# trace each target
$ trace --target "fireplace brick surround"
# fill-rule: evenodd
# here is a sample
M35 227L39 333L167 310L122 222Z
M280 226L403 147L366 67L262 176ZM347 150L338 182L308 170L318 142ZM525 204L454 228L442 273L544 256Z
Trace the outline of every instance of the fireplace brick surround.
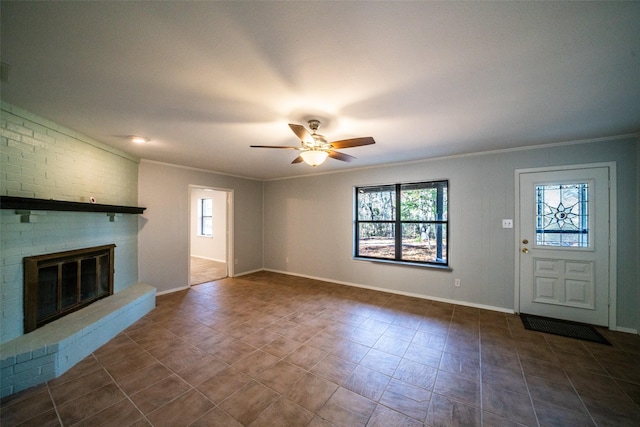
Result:
M74 131L0 100L1 167L3 174L0 184L1 207L0 212L0 325L0 397L6 396L57 377L155 307L155 288L138 282L138 254L139 210L121 213L101 210L101 206L136 206L138 199L138 158L100 143ZM26 334L24 330L23 290L23 257L103 245L116 244L114 284L112 295ZM5 197L63 201L75 205L97 201L89 212L38 206L27 208L8 208Z

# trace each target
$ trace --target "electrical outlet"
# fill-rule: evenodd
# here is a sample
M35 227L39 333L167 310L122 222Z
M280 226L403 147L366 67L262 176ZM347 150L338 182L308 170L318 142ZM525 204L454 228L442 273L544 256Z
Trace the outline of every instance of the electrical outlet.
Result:
M237 265L238 265L238 259L235 259L235 260L234 264Z
M289 263L289 257L286 257L285 260L286 263Z
M513 228L513 220L511 219L503 219L502 222L502 228L509 229Z
M454 286L457 287L461 287L461 280L459 279L455 279L454 282Z

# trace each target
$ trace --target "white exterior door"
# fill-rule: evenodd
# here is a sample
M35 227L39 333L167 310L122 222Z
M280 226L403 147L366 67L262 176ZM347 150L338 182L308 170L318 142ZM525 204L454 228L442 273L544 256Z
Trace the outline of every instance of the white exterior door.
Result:
M519 252L519 312L598 325L609 326L609 284L610 232L609 167L597 167L538 172L519 172Z

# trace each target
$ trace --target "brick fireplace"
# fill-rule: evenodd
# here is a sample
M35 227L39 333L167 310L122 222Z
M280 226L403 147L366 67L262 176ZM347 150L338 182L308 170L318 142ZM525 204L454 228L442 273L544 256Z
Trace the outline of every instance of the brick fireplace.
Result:
M0 100L3 139L0 145L4 175L0 181L0 294L0 398L57 377L151 310L155 304L155 288L138 282L138 248L139 216L145 209L138 207L138 158L89 138L75 131ZM112 294L83 307L77 306L65 313L64 317L46 310L47 318L51 321L30 332L25 332L24 294L24 258L99 246L116 244ZM49 304L49 308L61 304L68 310L67 302L75 298L66 294L67 300ZM73 270L72 264L64 269Z
M9 395L58 377L153 309L155 305L155 287L137 281L137 241L138 217L126 207L82 203L54 202L30 199L28 208L11 204L26 202L21 199L1 196L0 223L5 231L2 236L3 250L0 256L3 264L2 286L2 329L4 338L0 347L0 398ZM125 211L121 216L109 215L114 209Z

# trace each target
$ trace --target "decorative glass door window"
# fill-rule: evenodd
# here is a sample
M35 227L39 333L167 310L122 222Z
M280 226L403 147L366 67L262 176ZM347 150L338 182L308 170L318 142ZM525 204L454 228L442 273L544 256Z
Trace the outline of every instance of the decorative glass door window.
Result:
M537 246L570 247L585 248L589 247L589 183L578 183L576 184L562 184L536 185L536 242Z

